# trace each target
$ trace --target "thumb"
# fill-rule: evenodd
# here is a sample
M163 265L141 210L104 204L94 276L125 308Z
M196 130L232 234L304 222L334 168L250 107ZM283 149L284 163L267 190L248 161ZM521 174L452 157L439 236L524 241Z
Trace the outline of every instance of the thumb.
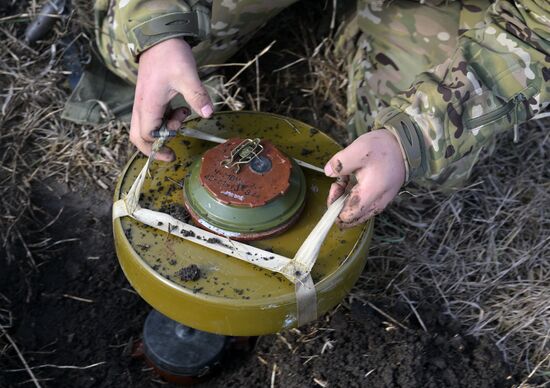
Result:
M213 104L206 89L199 78L194 61L188 65L188 67L182 76L177 81L175 87L176 91L183 95L184 98L191 108L194 111L203 118L209 118L213 112Z
M369 149L366 142L366 134L357 139L349 146L335 154L324 167L325 174L330 177L339 177L349 175L358 169L364 166L369 156Z

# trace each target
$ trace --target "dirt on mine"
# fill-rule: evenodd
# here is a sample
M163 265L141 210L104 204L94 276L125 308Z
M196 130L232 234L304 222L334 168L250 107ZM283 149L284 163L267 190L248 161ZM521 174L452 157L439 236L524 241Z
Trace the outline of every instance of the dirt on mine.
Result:
M0 271L0 292L10 300L7 306L14 316L13 327L9 332L35 373L42 387L169 387L141 359L133 357L132 353L139 342L145 317L151 308L131 289L120 268L115 255L111 231L110 194L104 191L95 191L78 194L59 186L52 192L38 186L34 200L48 211L50 220L64 207L59 218L47 231L59 241L57 254L33 271L23 271L18 263L12 263ZM366 305L356 302L340 306L314 323L302 328L260 338L251 353L228 353L220 371L199 386L210 387L506 387L514 383L497 348L483 337L479 340L461 334L458 324L441 313L436 306L428 306L419 311L426 328L425 332L407 305L379 300ZM12 348L2 358L0 387L30 387L34 385ZM393 322L378 312L372 306L392 316L398 323Z

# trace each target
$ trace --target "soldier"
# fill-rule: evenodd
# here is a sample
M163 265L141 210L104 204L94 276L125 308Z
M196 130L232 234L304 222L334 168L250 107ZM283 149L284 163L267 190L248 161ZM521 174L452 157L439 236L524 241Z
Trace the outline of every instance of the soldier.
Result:
M482 150L490 145L496 134L514 130L515 141L519 138L518 125L537 116L548 106L550 90L550 2L546 0L503 1L409 1L359 0L355 14L340 34L338 50L349 59L348 113L350 130L359 136L352 144L332 157L325 167L326 175L337 178L329 194L329 203L342 194L352 173L358 180L339 218L342 226L354 226L381 212L405 184L412 182L425 186L456 187L467 179ZM169 102L176 94L181 94L191 109L204 118L213 113L213 105L199 76L196 65L224 63L268 20L296 0L263 1L255 0L177 0L157 1L133 0L105 1L96 3L97 42L105 63L119 77L136 85L129 139L146 155L150 152L152 141L151 132L160 126ZM175 130L190 112L186 108L173 110L167 126ZM159 160L170 161L174 156L166 148L156 156Z

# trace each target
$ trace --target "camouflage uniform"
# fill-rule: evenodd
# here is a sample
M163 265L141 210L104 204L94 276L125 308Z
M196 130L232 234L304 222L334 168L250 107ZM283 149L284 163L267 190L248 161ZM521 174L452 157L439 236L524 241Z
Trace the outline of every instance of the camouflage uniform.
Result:
M517 138L517 125L535 116L548 106L550 98L550 2L544 0L504 1L499 0L490 5L488 1L464 1L440 5L441 1L432 1L424 7L416 7L405 1L395 2L385 8L382 1L361 1L357 14L358 48L351 65L349 101L356 101L356 106L351 105L352 123L359 132L380 127L390 128L400 141L407 166L407 179L426 185L459 186L468 176L482 149L490 145L496 134L515 129Z
M482 149L488 146L497 133L508 131L538 114L548 105L550 90L550 4L549 0L502 1L463 1L427 0L421 5L413 1L358 0L357 11L341 31L337 49L349 59L348 111L350 128L358 134L381 127L389 128L398 137L407 166L407 181L450 186L459 185L467 178ZM230 57L265 23L294 0L275 1L245 0L170 0L164 1L120 0L109 2L105 0L96 3L97 42L106 64L114 73L130 82L136 82L137 56L148 47L168 38L183 37L194 44L193 50L199 65L221 63Z
M137 62L135 58L143 51L155 44L174 37L184 37L193 47L193 52L198 66L223 63L233 55L272 17L297 0L255 1L221 0L208 1L204 0L178 0L162 1L132 0L104 0L96 2L96 25L99 30L97 41L100 52L110 70L127 81L135 83L137 75ZM177 27L167 32L169 24L181 25L180 19L188 17L189 22L185 22L185 27L178 31Z

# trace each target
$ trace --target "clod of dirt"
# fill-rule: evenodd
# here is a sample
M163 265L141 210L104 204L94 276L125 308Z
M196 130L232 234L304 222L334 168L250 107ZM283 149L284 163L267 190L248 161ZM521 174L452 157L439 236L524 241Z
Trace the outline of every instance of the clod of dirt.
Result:
M176 203L172 203L167 205L163 205L159 210L160 212L168 214L176 219L180 221L187 222L190 217L187 211L184 206L181 205Z
M194 232L190 230L182 229L180 232L182 236L187 237L195 237L195 233Z
M199 279L201 275L201 272L198 266L194 264L192 264L188 266L180 269L180 270L176 272L176 275L183 281L195 281Z
M485 338L478 339L458 334L453 324L437 307L423 309L420 313L428 331L423 330L413 316L400 314L396 306L387 305L380 302L374 303L397 320L401 327L369 306L363 306L360 302L353 303L349 312L342 308L331 314L330 321L323 321L324 334L317 336L319 322L308 327L300 327L298 332L282 332L283 341L274 336L265 336L255 350L270 364L284 359L285 363L278 369L277 380L282 387L313 387L312 379L317 378L334 387L450 387L454 388L469 387L511 387L514 383L498 349ZM304 365L304 355L317 355ZM264 369L264 376L269 376L269 370Z

